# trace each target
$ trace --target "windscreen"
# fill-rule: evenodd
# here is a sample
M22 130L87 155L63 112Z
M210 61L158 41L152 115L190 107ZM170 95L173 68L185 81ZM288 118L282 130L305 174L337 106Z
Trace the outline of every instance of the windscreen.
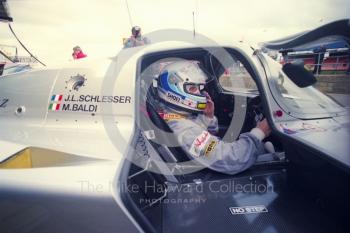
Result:
M269 83L272 93L277 101L281 106L285 108L284 110L292 114L293 116L293 113L300 116L301 114L303 118L314 118L318 114L326 115L331 116L337 113L345 111L345 109L330 98L312 86L301 88L294 84L291 80L282 70L282 66L274 61L270 61L270 67L271 75L269 78Z

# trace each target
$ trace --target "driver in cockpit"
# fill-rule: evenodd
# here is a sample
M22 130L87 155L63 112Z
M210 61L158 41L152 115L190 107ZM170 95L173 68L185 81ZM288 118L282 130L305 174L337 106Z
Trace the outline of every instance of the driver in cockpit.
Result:
M159 115L165 120L176 136L179 143L189 157L195 159L202 164L216 171L229 174L235 174L249 168L256 160L258 155L266 153L262 140L272 132L265 118L256 124L258 125L249 132L241 134L238 140L230 143L222 141L219 137L214 136L218 129L218 123L217 119L214 115L214 104L209 95L204 89L207 80L207 76L195 62L185 60L172 63L166 66L160 74L158 78L157 92L161 101L160 106Z

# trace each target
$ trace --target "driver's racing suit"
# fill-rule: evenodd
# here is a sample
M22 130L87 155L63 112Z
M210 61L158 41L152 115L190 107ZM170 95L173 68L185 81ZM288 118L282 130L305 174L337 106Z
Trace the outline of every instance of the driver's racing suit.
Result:
M218 131L218 122L215 116L211 119L203 114L194 115L189 113L176 111L169 107L161 104L160 116L166 121L176 136L180 145L189 156L204 165L216 171L229 174L235 174L248 168L254 164L258 155L266 153L263 145L261 141L265 136L263 132L257 128L253 128L250 132L241 134L238 140L230 143L222 141L217 137L213 135Z

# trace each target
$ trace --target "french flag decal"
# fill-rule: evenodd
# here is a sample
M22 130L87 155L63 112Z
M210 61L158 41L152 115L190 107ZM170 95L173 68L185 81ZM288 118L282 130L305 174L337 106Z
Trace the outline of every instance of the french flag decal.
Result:
M51 101L53 102L57 102L62 100L63 96L64 95L52 95Z
M60 109L61 102L63 98L63 95L52 95L50 102L49 107L48 109L52 111L59 111Z

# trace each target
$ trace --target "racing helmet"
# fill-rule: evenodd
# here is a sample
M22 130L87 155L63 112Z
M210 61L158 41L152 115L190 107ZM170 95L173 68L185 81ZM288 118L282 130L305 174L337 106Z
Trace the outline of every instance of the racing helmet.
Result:
M136 37L138 37L140 34L141 28L139 26L136 26L132 27L132 28L131 32L132 30L132 35Z
M184 61L178 61L171 63L164 67L160 74L158 78L157 87L158 95L160 99L176 109L189 112L195 113L199 113L203 111L206 107L207 100L204 91L206 81L208 77L202 70L195 61L182 60Z

